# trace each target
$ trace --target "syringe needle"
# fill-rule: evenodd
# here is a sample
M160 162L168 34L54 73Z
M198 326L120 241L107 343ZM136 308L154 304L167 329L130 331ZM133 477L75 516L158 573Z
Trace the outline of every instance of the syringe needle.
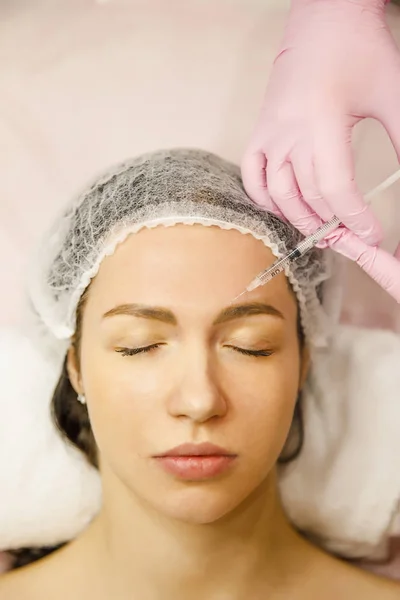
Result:
M240 298L246 294L248 290L246 288L245 290L233 299L230 303L231 304L233 304L237 302Z
M341 225L340 220L335 215L331 220L327 222L319 228L312 234L309 235L284 257L276 260L272 266L259 273L247 287L244 291L232 300L231 304L235 303L245 294L268 282L285 269L286 265L296 260L314 247L319 242L325 238L330 233L336 229ZM365 199L369 201L376 195L389 187L400 178L400 168L395 173L391 175L383 182L366 194Z

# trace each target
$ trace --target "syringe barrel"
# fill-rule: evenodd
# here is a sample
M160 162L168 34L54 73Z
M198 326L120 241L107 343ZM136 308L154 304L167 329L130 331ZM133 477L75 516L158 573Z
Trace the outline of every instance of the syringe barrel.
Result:
M336 229L340 224L340 220L335 216L329 221L320 227L317 231L310 235L297 246L302 256L306 252L312 248L319 242L324 239L327 235Z

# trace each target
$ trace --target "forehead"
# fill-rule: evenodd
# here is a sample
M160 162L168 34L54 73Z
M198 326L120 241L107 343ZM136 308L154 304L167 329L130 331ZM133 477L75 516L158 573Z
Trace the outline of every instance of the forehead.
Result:
M201 225L177 225L170 227L161 226L151 229L144 229L130 236L117 247L114 254L105 258L91 287L90 294L106 311L118 303L136 302L181 308L187 307L217 310L229 304L250 282L258 273L272 264L275 258L270 249L251 235L232 230L223 230L216 226L208 227ZM246 300L258 300L274 302L282 310L292 311L296 304L294 296L283 273L266 285L252 292Z

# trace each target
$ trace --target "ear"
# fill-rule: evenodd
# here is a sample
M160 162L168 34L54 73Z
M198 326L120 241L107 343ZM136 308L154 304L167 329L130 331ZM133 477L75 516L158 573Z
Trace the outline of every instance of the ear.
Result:
M308 348L305 344L301 350L300 363L300 370L299 387L299 391L301 391L304 385L308 375L310 367L310 353Z
M66 366L68 375L72 386L77 394L83 393L81 382L80 372L78 367L78 363L75 346L71 345L67 353L67 359Z

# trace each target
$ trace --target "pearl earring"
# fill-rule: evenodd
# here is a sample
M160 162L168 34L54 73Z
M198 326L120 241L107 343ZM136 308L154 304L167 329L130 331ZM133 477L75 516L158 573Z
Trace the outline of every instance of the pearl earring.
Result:
M82 405L85 405L86 403L86 399L84 394L78 394L77 399Z

